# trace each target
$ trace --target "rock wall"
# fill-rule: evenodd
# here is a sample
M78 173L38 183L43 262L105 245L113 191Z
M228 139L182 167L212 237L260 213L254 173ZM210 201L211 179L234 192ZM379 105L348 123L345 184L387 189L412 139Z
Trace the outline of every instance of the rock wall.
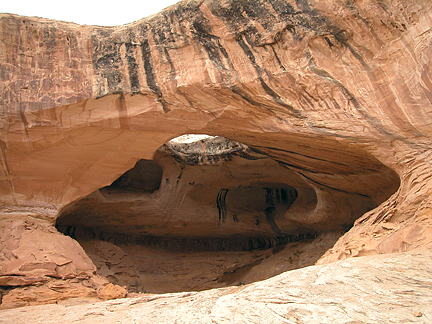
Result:
M59 236L52 226L62 208L112 183L142 159L151 160L160 146L176 136L193 133L222 136L243 143L260 154L268 156L322 195L319 205L337 218L347 217L345 210L358 209L362 199L348 207L348 200L339 198L345 194L370 199L380 205L360 217L353 226L319 262L328 262L352 256L403 251L431 247L432 210L431 145L432 84L431 80L432 4L428 0L404 1L298 1L265 0L243 1L184 0L158 14L124 26L110 27L84 26L56 21L0 14L0 73L1 113L0 144L2 167L0 186L1 225L3 233L15 231L24 220L30 219L48 235L47 241L58 240L78 251L72 240ZM70 260L67 267L92 271L83 251L72 255L59 253L54 260L32 260L32 269L46 278L55 277L64 265L57 258ZM0 281L9 288L8 280L33 280L21 272L11 279L7 269L22 256L12 253L16 246L2 245L0 260L2 267ZM23 230L14 244L27 242L25 249L34 249L31 231ZM389 198L385 195L395 186L394 175L392 169L401 181L398 190ZM310 224L317 223L318 214L311 214ZM48 255L54 249L42 248Z

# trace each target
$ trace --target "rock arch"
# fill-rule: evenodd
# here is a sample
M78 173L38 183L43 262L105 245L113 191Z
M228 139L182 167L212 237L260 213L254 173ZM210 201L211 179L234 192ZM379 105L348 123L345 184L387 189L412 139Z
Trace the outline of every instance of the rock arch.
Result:
M352 219L362 216L319 262L329 262L348 257L401 251L430 246L431 210L431 84L429 76L431 61L431 1L342 2L338 1L276 1L270 0L232 1L192 0L182 2L157 15L123 26L110 27L82 26L63 22L1 14L0 43L1 114L0 150L3 168L0 185L2 220L2 265L5 270L0 277L3 287L13 287L60 278L77 278L83 272L91 279L94 266L74 242L58 233L53 226L59 211L66 206L112 183L142 159L152 160L160 146L179 135L197 133L222 136L245 144L257 154L265 155L297 176L317 193L317 209L323 212L296 220L326 230L331 214ZM60 253L48 241L75 247ZM24 258L35 245L42 252L29 259ZM37 240L41 233L53 236L52 240ZM301 201L300 194L289 210ZM230 193L221 195L229 203ZM284 226L275 222L282 233Z

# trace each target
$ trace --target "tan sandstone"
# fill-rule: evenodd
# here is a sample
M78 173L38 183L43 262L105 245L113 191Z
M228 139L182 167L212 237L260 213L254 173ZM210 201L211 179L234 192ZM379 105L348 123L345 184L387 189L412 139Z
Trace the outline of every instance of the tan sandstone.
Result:
M114 297L124 297L124 285L131 294L222 289L196 293L204 304L217 296L217 308L205 308L213 314L193 321L256 321L269 317L275 322L319 323L322 317L333 323L430 321L427 269L432 241L432 169L431 165L432 111L432 3L428 0L361 0L355 1L319 0L184 0L158 14L126 25L111 27L85 26L39 18L0 14L0 291L3 308L58 302L79 297L94 300L103 291ZM329 280L323 287L333 287L337 294L347 289L347 303L339 301L332 312L332 297L318 302L326 311L299 302L291 308L291 295L310 301L333 293L319 289L322 275L337 269L354 280L359 294L349 290L350 281ZM373 278L361 261L388 271L411 271L408 259L419 267L412 274L416 282L396 276ZM169 141L183 134L208 134L216 137L190 144L175 144ZM395 319L389 318L393 301L380 308L378 299L392 298L397 294ZM108 313L89 309L79 320L90 321ZM5 322L17 314L8 310L0 313ZM305 286L297 289L291 275L305 281ZM288 272L317 262L320 266ZM406 281L406 291L393 287ZM354 256L364 258L331 264ZM179 314L189 308L181 301ZM151 307L167 298L158 296ZM409 303L406 314L402 314L403 303ZM115 307L109 302L94 307ZM372 291L384 281L389 285ZM262 283L250 283L279 275ZM121 301L130 307L135 301ZM264 305L269 294L272 303Z

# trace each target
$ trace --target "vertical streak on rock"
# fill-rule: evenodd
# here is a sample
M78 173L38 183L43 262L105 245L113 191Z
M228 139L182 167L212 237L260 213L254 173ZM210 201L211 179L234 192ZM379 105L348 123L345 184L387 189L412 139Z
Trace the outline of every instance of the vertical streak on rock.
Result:
M278 196L276 191L277 189L266 188L266 204L267 206L265 210L265 214L266 220L267 222L275 233L279 235L283 234L282 232L276 223L274 218L275 204L278 200ZM279 198L280 200L280 196L279 194Z
M25 105L23 108L22 101L22 91L26 89L27 89L27 87L25 88L21 88L20 90L19 97L20 95L19 108L19 115L20 119L23 124L23 129L27 142L31 144L28 131L28 122L25 115L24 111L25 109Z
M262 77L263 70L257 63L252 51L243 39L244 38L240 38L237 42L251 62L258 74L258 79L260 82L262 87L267 94L271 96L276 103L280 105L289 110L293 117L302 118L306 118L301 113L301 112L290 105L285 103L276 92L272 89L267 84Z
M126 47L126 43L122 43L119 47L119 51L121 63L118 70L122 74L123 78L122 85L122 89L128 90L131 89L130 79L128 62L127 58ZM119 91L119 93L123 93L123 91Z
M222 44L219 36L213 35L208 35L213 38L216 43L218 49L224 58L226 63L228 64L228 69L224 68L224 72L228 76L230 75L226 73L231 73L235 75L236 79L239 80L238 74L232 61L229 56L227 51ZM214 15L208 6L204 2L199 9L204 19L208 20L209 26L209 30L212 31L212 22L217 25L218 24L224 24L222 20L218 17ZM221 76L222 71L218 70L218 71ZM215 62L213 63L217 69ZM231 83L228 84L231 85Z
M134 56L134 51L136 46L130 43L126 43L126 56L128 67L129 76L131 89L132 94L137 94L140 90L140 84L138 74L138 65Z
M266 203L267 207L270 207L274 205L273 192L273 190L268 188L266 190Z
M144 62L144 67L148 86L153 93L157 95L158 99L157 99L162 105L164 112L169 112L168 104L163 98L162 92L156 82L155 76L153 71L152 60L151 54L150 47L148 40L146 38L141 45L142 55Z
M250 61L257 72L258 73L258 77L261 79L263 72L262 68L257 64L255 57L252 52L252 51L246 43L243 38L244 37L242 37L237 40L237 41L240 46Z
M286 69L282 63L282 62L277 53L275 49L273 44L270 45L270 46L272 50L273 54L275 57L281 69L286 72Z
M245 100L250 104L256 107L263 108L274 115L275 113L265 104L255 101L250 95L235 84L235 81L242 83L241 82L240 78L230 57L229 56L228 52L222 44L221 40L218 36L212 35L205 31L206 29L197 24L193 25L199 34L200 35L199 31L204 32L207 38L207 41L203 41L203 36L198 36L198 38L201 44L206 51L211 61L215 67L222 81L231 91ZM209 21L213 21L216 19L217 22L223 24L222 20L209 9L205 3L199 8L204 17ZM212 44L212 47L209 47L208 39L214 40L217 44ZM228 68L225 67L224 60L228 66ZM254 57L252 60L255 61ZM222 59L223 56L224 62Z
M217 202L217 206L219 213L219 219L218 224L219 226L222 219L222 222L225 222L226 218L226 212L227 214L226 205L226 197L229 190L227 189L221 189L218 194L216 204Z
M173 63L169 54L168 49L166 45L166 41L165 37L161 31L159 30L154 30L153 28L152 33L153 39L157 47L157 49L161 58L165 58L166 62L169 64L170 68L170 76L172 81L175 81L176 73L176 71Z
M0 147L2 160L2 164L4 172L8 182L9 186L13 199L14 203L17 203L15 189L13 183L11 174L7 161L6 153L5 152L6 148L6 144L4 141L0 140Z
M124 129L130 129L128 121L128 115L126 102L124 96L122 92L117 100L117 105L119 117L119 123L121 128Z
M175 81L176 73L176 71L173 63L170 56L167 48L165 47L164 46L164 51L165 57L168 62L170 66L170 72L171 78L174 82Z
M93 48L93 54L92 61L96 77L97 75L96 92L97 96L103 96L108 94L119 93L124 90L124 73L122 72L124 63L121 54L121 48L122 44L116 43L110 38L110 34L101 30L97 30L91 37Z

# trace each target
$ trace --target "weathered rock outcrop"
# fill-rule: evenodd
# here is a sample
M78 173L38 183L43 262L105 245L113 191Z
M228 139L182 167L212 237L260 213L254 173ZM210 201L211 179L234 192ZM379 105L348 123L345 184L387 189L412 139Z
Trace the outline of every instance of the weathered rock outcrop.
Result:
M54 324L59 322L100 323L128 323L135 321L142 323L155 323L176 321L180 323L299 323L335 323L340 324L393 323L431 323L432 299L430 290L431 272L422 265L430 263L431 251L420 253L411 252L386 256L355 258L331 264L305 268L285 273L273 278L246 286L234 287L197 292L157 295L144 295L131 298L92 304L79 304L69 301L62 304L30 307L24 311L20 309L3 310L0 323L14 323L18 317L23 323L41 323Z
M81 26L70 23L0 14L0 71L1 115L0 144L2 167L0 186L1 229L0 280L6 300L16 286L45 287L59 279L94 290L82 294L95 297L107 283L95 273L95 266L78 243L58 233L53 224L69 235L88 233L112 243L123 234L127 243L145 235L158 238L157 244L168 245L159 238L188 239L239 240L236 246L244 246L245 238L254 247L272 246L293 235L322 235L351 228L318 262L326 263L354 256L396 252L432 247L432 176L431 159L432 83L430 75L432 55L432 3L427 0L404 1L268 0L239 1L185 0L159 14L127 25L114 27ZM180 135L193 133L220 136L240 143L237 152L214 160L204 157L187 158L167 142ZM200 241L205 246L219 244Z

